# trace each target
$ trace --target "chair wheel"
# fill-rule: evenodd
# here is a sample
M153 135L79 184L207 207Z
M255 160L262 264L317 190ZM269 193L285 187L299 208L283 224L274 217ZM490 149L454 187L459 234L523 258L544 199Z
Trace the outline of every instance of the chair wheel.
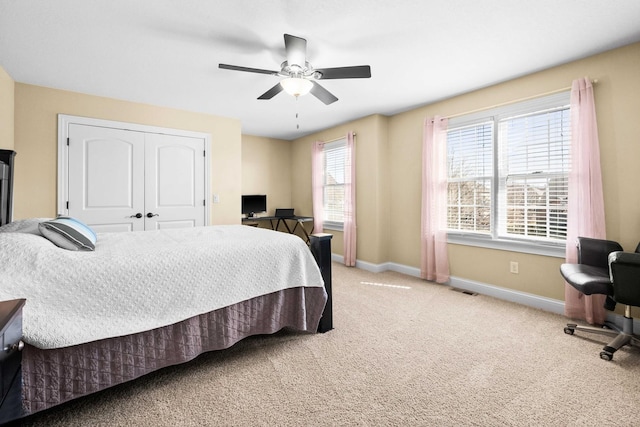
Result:
M601 351L600 354L600 358L607 361L611 361L613 357L613 354L609 352L605 351Z
M574 329L569 327L565 327L564 329L564 333L566 334L573 335L575 331Z

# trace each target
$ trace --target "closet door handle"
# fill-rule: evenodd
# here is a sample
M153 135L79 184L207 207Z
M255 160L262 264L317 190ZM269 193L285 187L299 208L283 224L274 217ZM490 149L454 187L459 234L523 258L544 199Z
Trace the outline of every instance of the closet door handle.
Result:
M129 218L142 218L143 214L142 216L142 213L138 213L134 215L129 216L131 217Z
M159 214L154 214L150 212L145 215L149 218L151 218L155 216L159 216Z

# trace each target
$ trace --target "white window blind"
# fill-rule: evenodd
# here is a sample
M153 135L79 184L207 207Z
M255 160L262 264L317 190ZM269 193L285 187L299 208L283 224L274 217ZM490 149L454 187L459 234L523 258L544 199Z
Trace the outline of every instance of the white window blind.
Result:
M498 232L499 236L514 237L523 237L545 240L566 240L566 216L568 189L568 172L570 168L570 112L568 106L558 109L503 119L498 123L501 145L499 160L499 213Z
M324 224L330 226L342 226L344 221L345 179L345 171L348 165L346 165L346 140L342 139L324 145Z
M450 130L447 137L448 167L448 228L452 230L460 230L486 233L490 233L491 217L491 203L493 164L493 126L491 122L486 122L480 124L467 126Z

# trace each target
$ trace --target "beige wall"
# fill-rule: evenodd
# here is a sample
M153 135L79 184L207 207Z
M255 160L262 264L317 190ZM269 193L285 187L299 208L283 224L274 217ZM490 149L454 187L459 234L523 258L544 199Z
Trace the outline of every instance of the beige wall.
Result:
M0 68L0 149L14 149L14 97L15 85L14 81L1 66Z
M296 208L310 210L310 143L316 139L326 140L340 137L348 130L357 131L358 239L358 259L375 264L390 262L420 268L421 149L424 117L436 115L452 116L536 96L569 87L575 78L586 76L599 80L595 87L605 199L607 234L610 239L617 240L627 249L633 250L640 239L640 192L637 187L640 177L640 170L637 166L640 155L640 95L640 43L638 43L419 108L387 118L375 116L348 123L295 141L292 146L292 172L295 179L292 185L292 200ZM558 270L563 259L450 244L449 249L451 274L457 277L560 300L564 300L564 288ZM342 253L341 234L335 232L333 252ZM519 275L509 273L509 261L519 261Z
M572 80L585 75L598 80L595 90L600 140L608 238L620 241L625 248L633 249L640 239L640 194L636 183L640 181L640 169L636 166L640 155L640 80L636 78L640 67L640 43L638 43L389 117L374 115L341 125L291 142L241 135L239 122L235 120L15 83L0 71L0 89L3 94L15 87L14 147L17 152L15 217L53 216L56 208L56 162L57 114L61 113L211 133L213 145L211 191L220 195L220 204L212 204L212 223L238 223L241 192L256 192L269 194L269 209L288 201L298 214L311 215L311 178L310 171L311 143L315 140L327 141L342 137L349 131L356 132L358 259L375 265L391 262L418 268L420 252L419 235L420 228L421 158L422 125L425 117L437 114L450 116L512 102L569 87ZM564 296L558 269L562 259L450 244L449 249L452 276L562 300ZM11 123L11 105L3 103L0 112L0 124ZM334 231L333 251L342 255L342 234ZM519 261L519 275L509 274L509 261Z
M24 84L15 83L15 149L17 153L15 176L14 218L43 217L56 216L57 136L57 114L65 114L209 133L211 137L211 176L209 201L214 193L219 195L220 203L211 204L211 224L230 224L239 223L240 217L241 170L241 127L238 120L100 97Z
M388 155L387 118L379 115L373 115L359 120L295 140L292 145L292 202L297 211L312 215L311 186L311 146L314 141L331 141L345 136L350 131L356 132L356 191L357 211L356 215L357 231L357 259L376 264L388 261L388 253L387 249L390 225L389 220L389 207L387 197L389 190L389 168L387 159ZM332 242L332 251L343 255L343 233L338 231L324 230L334 235Z
M283 140L247 135L242 135L242 194L267 194L267 215L273 215L275 208L286 208L291 207L291 187L292 183L291 166L291 142Z
M640 179L640 169L634 166L640 158L640 121L636 119L640 111L640 98L631 94L640 94L640 81L636 78L640 67L640 43L557 67L395 116L390 119L392 187L391 201L392 216L405 215L408 224L394 233L391 240L391 261L414 266L419 266L419 229L420 159L422 132L421 123L425 116L439 115L450 116L542 94L570 86L573 79L584 76L599 80L595 89L597 109L605 201L607 232L609 238L619 241L626 248L633 249L640 238L640 194L635 183ZM558 271L562 259L478 248L459 245L449 245L451 274L455 276L562 300L564 296L563 286ZM519 261L519 275L509 274L509 261Z

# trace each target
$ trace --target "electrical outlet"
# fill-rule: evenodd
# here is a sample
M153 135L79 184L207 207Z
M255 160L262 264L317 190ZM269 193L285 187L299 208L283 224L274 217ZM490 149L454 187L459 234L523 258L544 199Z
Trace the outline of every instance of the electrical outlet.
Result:
M517 274L519 273L519 266L518 262L512 261L510 263L510 273Z

